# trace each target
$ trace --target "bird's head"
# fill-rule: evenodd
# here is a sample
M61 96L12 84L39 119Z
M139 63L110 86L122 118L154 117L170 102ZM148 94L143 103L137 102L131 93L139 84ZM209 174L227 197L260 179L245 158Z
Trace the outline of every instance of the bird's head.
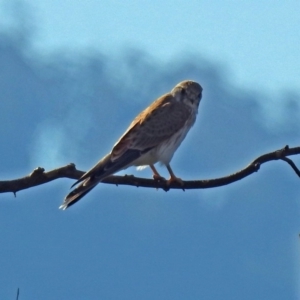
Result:
M172 89L171 93L176 100L184 103L190 107L194 110L197 110L199 104L202 97L202 92L203 90L201 86L197 82L189 80L186 80L179 83Z

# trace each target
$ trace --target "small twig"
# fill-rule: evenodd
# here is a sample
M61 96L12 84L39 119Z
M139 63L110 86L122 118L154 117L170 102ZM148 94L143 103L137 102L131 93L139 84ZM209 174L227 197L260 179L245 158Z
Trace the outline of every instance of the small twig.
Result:
M300 171L292 160L286 157L282 157L281 160L286 161L292 168L298 176L299 178L300 176Z
M16 300L20 299L19 298L19 287L17 290L17 295Z

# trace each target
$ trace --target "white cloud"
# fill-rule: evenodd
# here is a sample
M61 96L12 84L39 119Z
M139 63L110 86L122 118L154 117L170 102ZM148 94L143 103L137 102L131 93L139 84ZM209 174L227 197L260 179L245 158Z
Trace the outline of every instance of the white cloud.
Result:
M66 139L66 135L64 130L60 124L57 124L53 121L45 121L39 125L34 136L34 140L31 145L30 154L30 163L32 167L40 166L50 168L56 168L65 164L66 164L66 160L63 154L63 150Z

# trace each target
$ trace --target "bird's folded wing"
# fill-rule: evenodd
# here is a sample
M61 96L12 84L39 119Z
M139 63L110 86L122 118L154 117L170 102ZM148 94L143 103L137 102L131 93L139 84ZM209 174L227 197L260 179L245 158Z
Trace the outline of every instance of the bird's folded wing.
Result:
M106 155L103 159L102 159L91 169L84 174L83 175L80 179L75 182L71 187L73 187L79 183L89 178L89 184L92 182L98 183L104 178L113 174L118 171L123 169L133 161L140 157L143 153L143 152L139 150L129 149L117 160L112 161L111 158L111 154Z
M152 148L157 146L164 141L168 139L182 128L185 124L190 116L191 112L187 106L174 100L172 94L166 94L157 100L145 110L136 117L130 125L128 129L115 145L111 153L111 157L112 161L117 160L129 149L143 150Z

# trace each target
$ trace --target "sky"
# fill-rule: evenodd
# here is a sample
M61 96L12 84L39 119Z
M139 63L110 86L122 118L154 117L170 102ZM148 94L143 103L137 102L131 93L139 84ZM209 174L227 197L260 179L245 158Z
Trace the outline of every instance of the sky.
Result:
M89 0L85 1L71 0L62 1L54 0L36 1L32 0L22 1L15 1L0 0L7 9L2 9L2 23L7 24L13 23L8 12L20 7L20 3L26 3L35 22L29 22L35 29L33 46L46 53L56 50L77 51L93 48L107 52L118 53L118 49L125 47L133 47L145 50L157 59L164 61L182 53L196 53L208 59L213 60L225 66L227 71L241 87L267 91L275 95L282 89L291 89L299 87L300 53L299 49L300 37L300 20L299 16L300 4L298 0L279 1L263 0L254 4L249 1L222 1L218 0L206 1L192 0L187 2L182 0L168 1L125 1L127 2Z
M123 4L111 1L0 1L0 140L0 180L20 178L39 166L49 170L73 162L80 170L87 170L108 152L135 116L155 99L170 90L181 80L192 79L202 84L204 90L197 121L171 162L175 174L184 179L208 179L227 175L238 171L259 155L279 149L286 145L299 146L299 124L300 106L299 1L263 1L253 4L240 1L190 1L188 5L184 1L160 2L133 1ZM159 190L101 184L77 204L65 211L57 209L74 181L62 179L17 193L16 199L12 194L0 194L0 299L13 299L20 287L20 299L294 299L300 299L299 179L285 162L275 161L262 166L259 172L228 186L206 190L164 192ZM140 172L131 168L120 173L150 178L151 174L148 168ZM162 166L158 166L163 176L168 174ZM293 157L296 164L300 165L300 157Z

